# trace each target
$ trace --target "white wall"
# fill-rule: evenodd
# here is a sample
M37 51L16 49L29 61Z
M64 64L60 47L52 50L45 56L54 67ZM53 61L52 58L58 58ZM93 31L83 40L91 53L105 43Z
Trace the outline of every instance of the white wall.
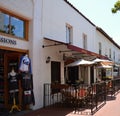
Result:
M84 18L76 11L72 7L62 0L43 0L42 6L43 10L41 19L42 23L42 33L41 31L42 36L41 39L44 37L63 42L67 43L66 42L66 23L71 25L73 28L73 45L83 48L82 34L84 33L87 35L88 45L87 47L89 51L95 52L98 53L98 44L99 40L101 42L103 47L102 51L103 51L102 55L106 55L104 53L105 49L109 49L112 45L112 47L111 49L113 54L113 50L117 51L118 49L100 33L96 31L96 27L89 22ZM60 48L58 46L56 47L41 48L40 53L40 66L42 66L40 69L40 78L42 79L39 79L40 81L39 85L43 85L46 82L50 82L51 77L50 76L50 64L45 64L45 60L49 55L52 59L50 60L56 61L60 61L62 64L63 62L58 52ZM62 77L64 77L63 71L64 72L62 69L61 73L63 74ZM62 65L61 69L65 68L64 67L64 65ZM44 70L47 70L46 74L45 72L44 74ZM41 41L41 43L40 48L42 45L42 40ZM52 44L48 42L47 45ZM41 101L40 106L42 103ZM90 82L90 80L87 81ZM63 10L64 8L64 12ZM108 47L105 47L106 46ZM116 57L117 59L117 56Z
M16 39L17 43L17 45L16 46L12 46L10 45L9 47L17 48L29 50L31 60L32 60L33 81L34 89L35 101L36 103L33 109L37 109L43 106L43 84L47 82L48 83L52 82L51 81L51 68L50 63L46 64L46 60L47 56L51 56L51 61L57 61L61 62L61 78L62 84L64 81L64 63L62 53L60 55L59 50L66 50L66 48L64 45L58 46L48 47L42 48L42 45L49 45L55 43L43 39L43 37L45 37L59 41L64 42L66 42L66 23L70 24L73 28L73 45L75 45L82 48L83 47L82 36L83 32L87 35L88 41L88 50L90 51L97 52L98 54L98 50L95 48L99 48L97 43L100 41L103 43L102 47L107 45L107 49L108 48L112 46L112 51L114 50L116 51L116 55L119 50L108 41L104 36L97 32L95 26L90 23L85 19L69 5L65 2L62 0L0 0L0 7L1 7L8 10L15 14L25 18L29 19L29 42ZM0 42L0 45L4 46L8 46L6 45ZM105 51L105 47L103 47L103 51ZM116 56L116 60L118 57ZM13 39L14 41L14 38L10 38Z
M69 5L64 1L62 0L44 0L43 3L43 36L45 36L52 39L64 42L66 42L66 23L71 25L73 28L73 44L77 46L82 48L83 47L82 36L83 33L87 34L88 42L88 49L94 51L94 47L93 47L95 32L95 27L91 24Z
M42 28L41 28L43 24L44 19L43 18L43 9L44 0L35 0L34 3L34 10L33 17L34 15L33 21L30 21L30 43L29 48L30 52L30 56L32 60L33 74L33 82L34 88L35 102L35 106L33 106L33 109L37 109L41 107L43 107L43 89L44 83L51 83L51 63L46 63L46 60L49 55L51 57L51 61L56 61L61 62L61 82L64 83L64 63L62 59L62 54L59 53L61 46L63 50L64 46L65 47L64 45L60 46L47 47L43 48L42 45L50 45L55 43L50 41L46 40L43 39L44 35ZM49 19L47 23L48 25L49 23ZM54 33L56 33L55 31ZM46 31L47 33L47 30Z
M33 19L33 0L0 0L0 8L1 8L17 16L19 16L26 19L26 20L30 20L29 21ZM29 45L33 44L32 43L28 41L25 41L18 39L5 36L3 35L5 34L1 35L1 37L5 37L5 38L14 40L18 43L15 45L11 45L3 43L0 43L1 46L3 46L15 48L27 50L29 49ZM31 39L31 36L29 32L29 39ZM31 32L31 28L29 31Z
M109 48L111 48L112 58L113 56L113 52L114 50L116 54L115 61L117 62L119 58L120 54L117 53L119 53L119 49L112 43L102 34L100 32L96 31L96 27L89 22L84 18L74 9L63 0L55 0L47 1L49 0L44 0L43 3L43 23L42 27L43 31L43 37L45 37L56 40L64 42L66 42L66 27L65 29L66 23L71 25L73 28L73 45L83 48L82 34L85 33L87 36L87 42L88 44L87 49L90 51L94 52L99 53L98 50L98 42L101 42L103 47L102 50L102 55L105 55L105 51L108 56L109 56ZM63 10L64 8L64 12ZM105 47L106 46L108 47Z
M21 16L28 19L32 19L33 13L33 0L0 0L0 7L13 13L19 16Z
M43 62L43 58L41 58L41 47L42 49L41 45L41 41L42 43L41 38L42 38L41 31L41 14L42 0L37 0L35 1L34 2L34 8L33 17L33 21L30 22L30 43L31 43L29 47L30 51L30 56L32 60L32 64L33 78L34 91L35 99L35 106L32 108L35 109L40 108L42 106L43 98L43 86L42 82L44 77L42 71L44 72L45 71L44 66L42 63ZM42 69L43 67L44 71Z
M105 54L109 57L109 49L111 49L111 57L114 62L113 56L114 57L113 53L115 50L115 62L119 62L118 61L120 58L120 49L117 47L108 39L100 32L96 30L96 35L95 44L95 48L98 48L94 50L97 50L94 52L99 53L99 48L98 43L101 42L102 46L102 55L106 55Z
M29 43L26 41L25 41L18 39L8 37L1 35L0 36L2 38L3 38L11 40L16 41L16 42L15 46L14 44L9 44L4 42L0 42L0 46L8 47L13 48L15 48L23 50L28 50L29 46Z

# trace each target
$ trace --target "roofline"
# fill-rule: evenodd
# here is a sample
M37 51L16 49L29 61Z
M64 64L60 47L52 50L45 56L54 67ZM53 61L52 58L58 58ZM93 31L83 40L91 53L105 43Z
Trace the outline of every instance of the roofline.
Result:
M98 30L100 32L110 41L118 48L120 49L120 47L108 34L101 28L96 26L96 30Z
M96 31L97 30L103 34L107 39L113 43L116 47L120 49L120 47L108 34L101 28L97 26L93 23L86 17L76 8L67 0L63 0L69 5L83 17L91 24L96 27Z
M74 4L72 4L67 0L63 0L69 5L82 16L90 23L94 26L96 27L97 26L93 23L86 17L76 8L72 5Z

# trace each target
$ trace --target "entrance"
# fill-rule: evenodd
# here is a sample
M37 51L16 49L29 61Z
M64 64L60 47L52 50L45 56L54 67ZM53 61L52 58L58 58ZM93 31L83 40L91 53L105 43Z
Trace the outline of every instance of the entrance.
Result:
M51 64L51 83L61 83L60 76L60 69L61 65L60 67L60 62L52 61Z
M79 80L78 77L78 66L74 66L76 67L68 67L68 80L70 84L76 84L77 80Z
M8 51L4 50L0 50L0 108L5 108L10 109L13 104L13 99L10 99L11 95L10 96L9 86L8 75L11 71L13 67L15 69L13 70L17 73L18 73L19 61L20 58L23 53L19 52ZM18 97L17 102L20 107L22 103L22 90L20 85L21 85L20 83L22 82L18 81L18 92L17 99Z
M94 83L94 66L91 66L90 69L90 84Z

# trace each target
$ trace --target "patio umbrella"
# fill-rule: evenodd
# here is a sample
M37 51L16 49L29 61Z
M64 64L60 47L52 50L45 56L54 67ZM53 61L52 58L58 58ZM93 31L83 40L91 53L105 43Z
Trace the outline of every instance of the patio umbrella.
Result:
M101 65L96 68L112 68L112 66L108 65L101 64Z
M81 59L79 60L74 62L67 65L67 67L70 67L82 65L90 65L94 63L95 62L84 60L85 59Z
M93 60L94 63L105 62L103 63L113 64L113 62L109 60L96 58L96 59Z

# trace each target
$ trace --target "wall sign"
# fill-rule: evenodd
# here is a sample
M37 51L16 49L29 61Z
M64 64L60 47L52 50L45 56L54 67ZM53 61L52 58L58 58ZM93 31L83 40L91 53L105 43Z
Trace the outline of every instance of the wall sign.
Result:
M2 37L0 37L0 42L3 43L14 45L16 45L18 43L14 40Z

